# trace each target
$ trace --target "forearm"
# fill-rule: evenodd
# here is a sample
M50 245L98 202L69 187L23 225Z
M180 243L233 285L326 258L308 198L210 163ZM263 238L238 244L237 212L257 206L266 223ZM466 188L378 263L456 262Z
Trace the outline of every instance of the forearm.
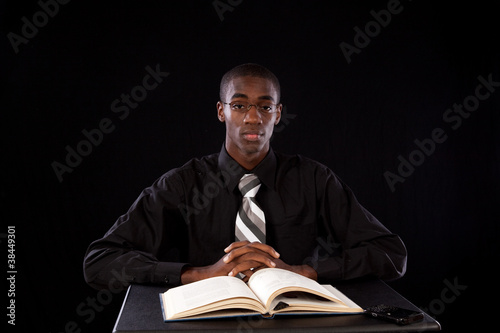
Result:
M151 255L139 251L127 250L111 247L105 249L91 246L84 260L84 276L88 284L97 289L107 288L109 289L119 284L123 286L127 286L131 283L152 284L162 284L179 285L182 268L187 265L185 263L169 262L161 262Z
M373 276L381 279L388 280L399 278L406 272L406 248L398 236L394 235L368 243L366 243L362 246L343 250L338 255L329 257L321 257L314 260L308 264L318 272L318 281L329 282L339 280L348 280L366 276Z
M180 280L181 284L186 284L194 282L205 279L211 277L210 270L206 267L200 267L184 266L182 269L180 276Z
M296 273L304 276L316 281L318 280L318 274L314 268L308 265L292 265L290 270Z

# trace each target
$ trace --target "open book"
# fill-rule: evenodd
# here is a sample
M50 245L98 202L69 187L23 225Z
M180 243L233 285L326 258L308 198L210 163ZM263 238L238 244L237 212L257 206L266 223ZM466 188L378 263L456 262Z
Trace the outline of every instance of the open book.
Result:
M364 312L361 308L335 288L329 285L321 285L315 281L303 276L286 270L275 268L266 268L253 273L247 284L236 277L223 276L210 278L170 289L160 294L163 316L165 321L212 318L260 314L265 317L272 317L277 313L298 314L357 313Z

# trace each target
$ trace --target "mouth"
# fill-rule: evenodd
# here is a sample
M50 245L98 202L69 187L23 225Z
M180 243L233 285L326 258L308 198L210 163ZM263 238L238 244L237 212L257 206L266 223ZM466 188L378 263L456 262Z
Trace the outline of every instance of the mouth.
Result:
M246 131L242 133L242 135L245 140L252 141L256 141L260 139L260 137L264 135L264 134L258 131Z

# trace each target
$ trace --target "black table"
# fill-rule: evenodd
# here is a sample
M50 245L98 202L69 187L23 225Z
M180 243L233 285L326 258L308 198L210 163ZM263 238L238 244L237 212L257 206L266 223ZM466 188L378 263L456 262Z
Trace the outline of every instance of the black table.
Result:
M128 290L114 328L114 332L124 333L129 332L187 332L198 331L221 332L368 332L411 332L436 331L440 330L440 324L432 318L426 314L423 322L402 326L370 317L362 314L348 315L306 316L278 316L274 319L265 319L258 317L249 317L218 319L188 321L164 323L160 307L159 293L166 291L166 287L136 285L131 285ZM379 304L387 304L415 310L419 309L383 282L378 280L338 284L334 286L363 308Z

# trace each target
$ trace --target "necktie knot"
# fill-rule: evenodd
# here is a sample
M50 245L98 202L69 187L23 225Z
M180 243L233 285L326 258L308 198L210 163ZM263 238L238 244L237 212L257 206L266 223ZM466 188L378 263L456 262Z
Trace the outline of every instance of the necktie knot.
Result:
M261 185L261 183L258 177L254 174L244 174L240 180L238 187L244 197L255 197Z

